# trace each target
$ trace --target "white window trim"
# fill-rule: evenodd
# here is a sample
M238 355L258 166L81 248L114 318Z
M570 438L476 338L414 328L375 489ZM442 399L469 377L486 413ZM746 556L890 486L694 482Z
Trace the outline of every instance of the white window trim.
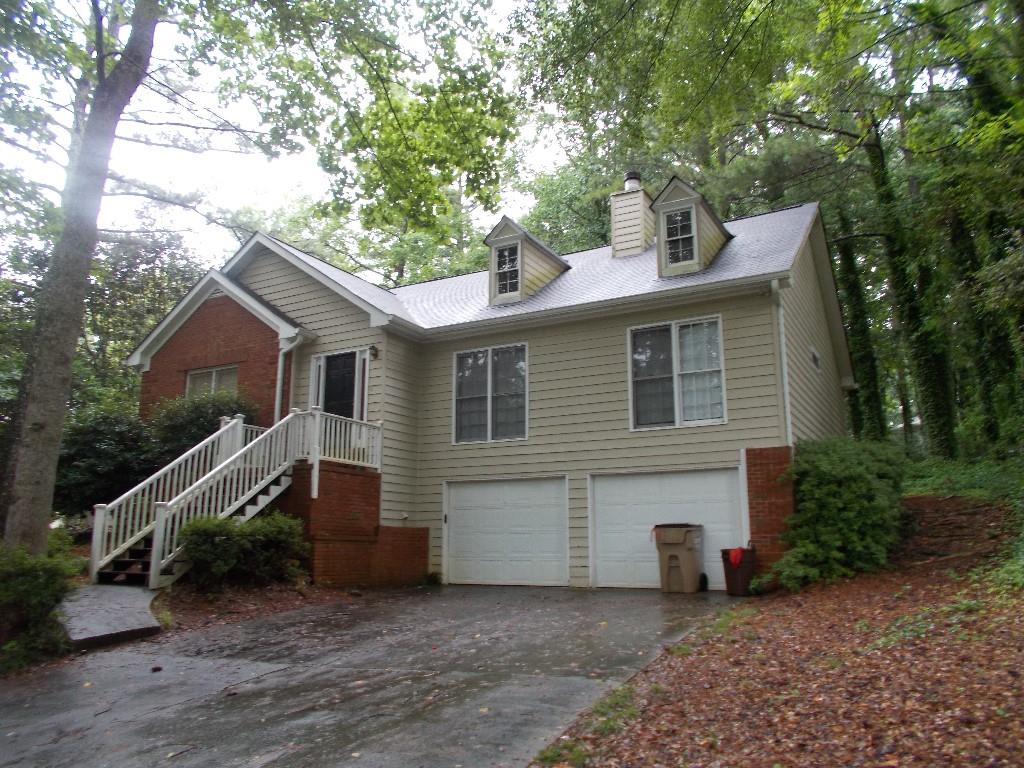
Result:
M236 394L237 392L237 373L239 369L239 363L194 369L186 370L186 397L191 396L192 382L193 375L209 373L213 373L210 392L217 392L216 385L217 376L218 372L232 369L236 371Z
M492 304L512 303L521 300L523 295L524 259L523 238L516 236L503 238L493 241L491 246L490 267L490 295ZM504 293L498 293L497 271L497 253L500 248L505 248L513 245L517 247L518 284L520 289L516 292Z
M634 432L709 426L720 426L728 423L726 368L724 349L725 330L721 314L710 315L651 323L627 328L626 333L626 356L628 391L629 429ZM707 419L696 421L682 421L682 393L680 385L681 373L678 360L678 330L680 326L702 323L710 320L716 320L718 324L719 358L721 362L722 402L722 417L718 419ZM632 336L634 331L665 327L670 326L672 353L672 366L675 424L648 426L636 426L634 406L633 384Z
M452 356L451 399L451 442L452 446L463 445L476 445L528 440L529 436L530 389L529 382L529 342L522 341L454 351ZM524 437L492 438L493 423L492 404L493 391L492 380L492 352L496 349L523 346L525 355L524 410ZM483 440L457 440L457 375L459 355L474 353L488 351L487 368L487 438Z
M356 369L357 373L355 383L354 401L361 404L361 417L354 412L353 417L357 420L368 420L369 412L368 392L371 373L370 367L372 360L368 346L320 353L311 356L310 361L309 389L308 402L310 407L323 405L325 382L323 375L325 357L355 353L356 357ZM360 362L365 360L366 366L366 387L358 374L360 367Z
M697 206L691 202L685 204L672 206L659 211L658 232L659 246L659 257L663 274L672 274L696 270L701 268L701 260L698 235ZM667 220L668 215L685 210L689 210L691 215L691 235L693 239L693 248L694 256L692 260L673 264L669 262L668 253Z

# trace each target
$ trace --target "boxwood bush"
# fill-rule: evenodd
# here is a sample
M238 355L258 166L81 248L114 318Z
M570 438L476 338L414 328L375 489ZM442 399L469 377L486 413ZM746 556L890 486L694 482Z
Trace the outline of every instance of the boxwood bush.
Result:
M899 540L902 523L900 499L904 462L901 451L886 443L838 438L798 443L791 472L795 490L795 511L787 520L787 529L782 538L789 549L774 566L769 577L757 580L761 587L774 576L782 586L793 591L815 581L829 581L880 568L887 563L889 552Z
M191 563L189 578L201 590L218 591L228 584L259 586L274 582L293 580L302 574L301 562L308 556L308 546L304 540L301 521L276 512L254 518L243 525L232 519L209 518L192 521L181 530L181 541L186 559Z
M217 430L221 416L243 413L247 423L252 423L257 407L247 398L229 393L220 392L181 398L163 401L147 423L136 415L108 409L97 409L74 415L63 436L55 493L54 509L69 516L79 514L99 503L109 503L125 492Z
M155 445L149 429L136 414L100 409L75 416L66 427L62 441L54 498L54 509L68 515L79 514L96 504L110 502L143 480L157 468L155 457Z
M252 423L257 411L255 404L245 396L226 392L215 392L206 394L163 401L155 410L148 425L157 453L156 459L159 467L183 453L219 429L220 416L232 416L238 413L244 414L246 423Z
M51 538L50 551L44 555L32 555L22 548L7 547L0 542L0 674L5 674L34 662L63 652L67 646L66 635L57 615L57 608L71 589L70 578L82 569L82 561L70 554L70 538L59 533Z

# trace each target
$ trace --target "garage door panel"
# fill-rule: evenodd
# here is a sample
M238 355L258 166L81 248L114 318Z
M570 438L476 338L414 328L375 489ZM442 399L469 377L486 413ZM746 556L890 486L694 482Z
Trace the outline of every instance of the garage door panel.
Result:
M545 479L452 483L449 487L447 578L454 583L559 585L568 584L567 514L564 479Z
M594 555L595 585L600 586L659 587L658 556L651 532L654 525L665 523L696 523L704 526L703 567L712 589L724 589L724 576L719 553L719 549L742 545L737 470L710 470L704 471L607 476L599 476L594 478Z

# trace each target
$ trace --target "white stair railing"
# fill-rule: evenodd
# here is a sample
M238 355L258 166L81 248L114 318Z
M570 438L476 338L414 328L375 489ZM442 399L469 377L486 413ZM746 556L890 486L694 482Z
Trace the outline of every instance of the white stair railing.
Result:
M320 421L320 458L373 468L380 470L381 462L381 446L382 424L351 419L323 412Z
M153 530L155 519L155 503L173 498L192 485L239 450L243 444L243 414L233 417L222 417L219 430L211 435L150 477L109 504L99 504L94 507L93 535L90 562L90 576L94 582L98 571L144 538Z
M193 520L215 517L228 517L248 503L268 485L290 468L298 458L308 455L309 447L306 443L310 431L304 427L310 413L292 412L289 416L265 431L195 483L168 501L157 503L149 581L150 589L161 587L162 573L180 553L179 539L182 528Z

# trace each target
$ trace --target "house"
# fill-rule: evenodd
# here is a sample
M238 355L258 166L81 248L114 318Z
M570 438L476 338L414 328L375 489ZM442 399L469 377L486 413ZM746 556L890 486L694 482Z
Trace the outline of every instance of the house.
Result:
M764 564L780 556L779 534L792 506L792 488L779 480L797 441L845 433L845 390L854 384L819 207L813 203L723 223L699 192L676 177L652 200L631 172L622 191L611 195L611 245L570 254L555 253L514 221L503 217L485 239L491 250L489 270L386 290L264 234L255 234L222 269L209 272L140 345L128 362L142 370L142 414L163 398L212 389L241 389L261 406L257 426L226 425L217 460L248 445L281 444L274 483L251 481L231 505L254 514L267 497L305 519L314 550L314 576L339 583L396 583L434 573L452 583L649 587L659 584L651 525L669 522L703 523L705 567L712 590L725 588L718 549L754 542ZM171 531L184 503L189 515L222 513L224 488L177 502L157 515L156 528ZM128 542L141 528L128 525L128 533L99 547L100 560ZM125 524L117 514L104 523L108 533ZM275 439L291 418L293 436Z

